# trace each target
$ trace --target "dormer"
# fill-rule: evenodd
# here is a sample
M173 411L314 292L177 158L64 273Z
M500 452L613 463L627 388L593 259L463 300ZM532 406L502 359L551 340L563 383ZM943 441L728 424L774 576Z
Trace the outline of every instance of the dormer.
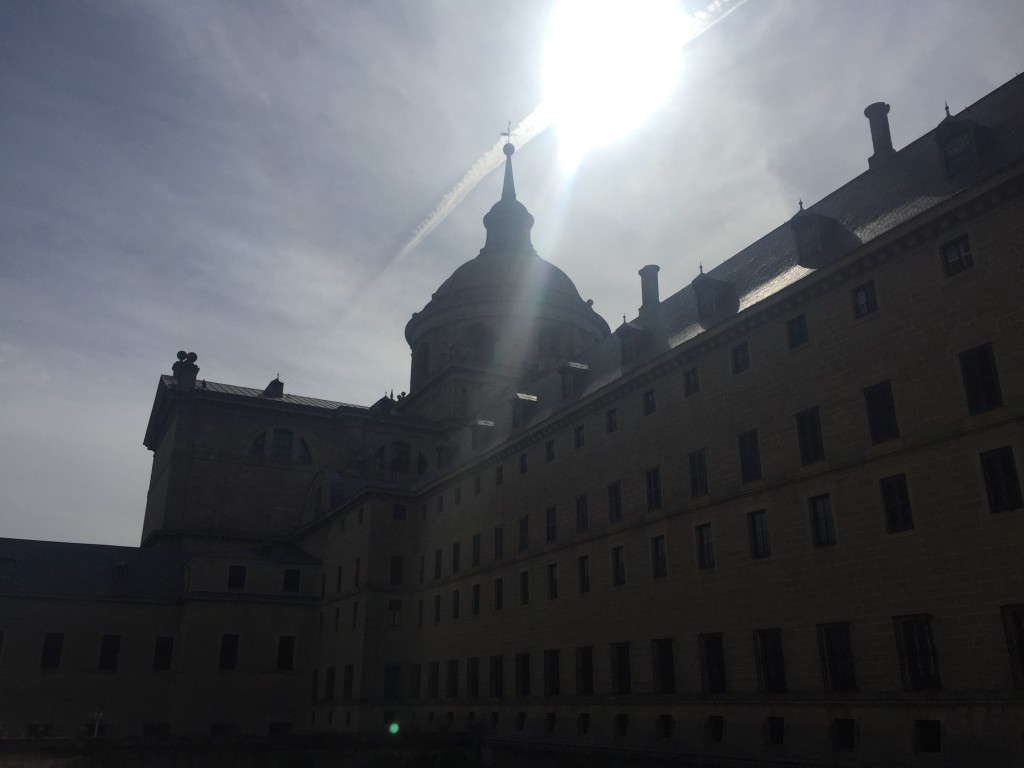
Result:
M804 209L802 201L799 202L799 210L790 221L790 226L793 232L798 256L798 263L807 268L818 269L861 244L860 240L841 223L837 220L828 216Z
M521 426L529 420L536 409L538 400L537 396L524 393L517 393L512 397L512 426L517 427Z
M628 365L641 359L646 355L651 339L651 331L638 323L624 323L614 332L620 342L622 365Z
M559 372L561 380L562 399L567 399L580 395L584 390L589 372L589 366L583 363L571 361L564 361L559 368Z
M738 310L739 304L735 289L731 283L711 277L704 273L701 265L699 274L691 283L696 298L699 322L705 329L735 314Z
M944 163L947 177L953 177L976 164L978 159L978 145L985 131L983 127L964 113L952 117L947 104L945 117L935 130L935 138Z

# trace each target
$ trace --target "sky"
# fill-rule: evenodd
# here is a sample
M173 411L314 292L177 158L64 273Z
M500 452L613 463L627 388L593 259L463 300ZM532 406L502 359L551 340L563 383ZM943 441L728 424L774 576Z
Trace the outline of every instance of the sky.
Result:
M438 226L409 249L412 236L471 167L501 140L499 133L530 115L545 96L545 35L555 0L386 0L262 0L2 0L0 18L0 536L135 545L140 537L152 458L142 441L160 374L170 373L178 349L197 352L201 379L262 388L279 373L287 392L365 405L409 387L409 353L403 327L445 279L484 245L483 215L500 195L500 170L485 175ZM536 217L532 240L539 254L565 271L613 328L640 306L639 267L658 263L663 298L793 216L799 198L809 205L866 170L871 144L864 106L886 100L896 149L930 131L942 118L945 101L956 113L1023 70L1024 4L1017 0L862 0L856 3L801 0L732 0L706 17L718 21L682 47L682 65L659 107L630 134L592 150L569 171L557 125L519 143L514 160L518 197ZM706 1L678 0L687 15L707 10Z

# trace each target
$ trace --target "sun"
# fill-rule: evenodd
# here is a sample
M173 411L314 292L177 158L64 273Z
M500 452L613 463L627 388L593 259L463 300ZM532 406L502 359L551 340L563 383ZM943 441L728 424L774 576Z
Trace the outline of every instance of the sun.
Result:
M693 34L694 21L683 12L676 0L559 0L549 21L544 54L544 113L557 129L562 163L568 169L575 168L584 155L597 146L619 139L637 128L667 99L678 77L681 66L683 45Z

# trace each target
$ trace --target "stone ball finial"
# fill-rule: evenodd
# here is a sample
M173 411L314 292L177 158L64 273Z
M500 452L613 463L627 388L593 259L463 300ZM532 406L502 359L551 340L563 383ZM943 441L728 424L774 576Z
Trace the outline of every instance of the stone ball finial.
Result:
M183 361L187 358L187 353L183 350L179 350L181 351L178 351L176 356L178 361Z
M193 352L188 352L186 358L189 363L195 363L198 358L197 354Z
M503 147L503 152L506 157L511 157L515 151L515 147L510 143L506 143Z

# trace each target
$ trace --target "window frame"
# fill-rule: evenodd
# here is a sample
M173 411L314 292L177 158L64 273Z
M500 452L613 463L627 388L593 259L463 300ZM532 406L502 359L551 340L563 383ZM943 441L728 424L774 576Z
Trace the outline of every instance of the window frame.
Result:
M877 291L873 280L870 280L853 288L850 292L853 310L854 319L860 319L868 316L878 311Z

